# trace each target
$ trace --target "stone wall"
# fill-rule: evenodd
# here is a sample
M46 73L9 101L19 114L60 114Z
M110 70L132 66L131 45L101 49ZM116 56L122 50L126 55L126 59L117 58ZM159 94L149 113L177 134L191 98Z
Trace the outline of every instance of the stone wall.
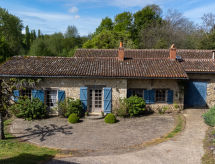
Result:
M192 80L202 80L208 82L207 87L207 95L206 102L208 107L210 108L214 106L215 106L215 75L211 74L189 74L189 78Z
M127 88L133 88L154 89L170 89L174 91L174 104L161 103L157 103L150 105L146 107L149 108L157 112L163 108L167 108L167 112L170 111L177 111L181 109L183 109L183 105L184 97L183 90L184 89L180 88L179 81L175 80L140 80L128 79L130 80L122 79L96 79L74 78L44 78L40 84L40 88L45 89L49 88L52 89L64 90L66 92L66 96L69 97L77 99L81 98L80 97L80 87L95 85L103 85L107 87L111 87L112 89L112 99L113 109L117 109L118 103L119 98L125 98L127 95ZM177 108L175 107L178 106Z
M128 80L128 88L143 88L148 90L155 89L170 89L174 91L174 93L173 104L163 103L157 103L149 105L147 105L148 108L154 110L152 111L158 112L162 110L164 110L167 112L171 112L175 111L178 112L178 111L183 109L184 107L184 89L181 85L179 80Z

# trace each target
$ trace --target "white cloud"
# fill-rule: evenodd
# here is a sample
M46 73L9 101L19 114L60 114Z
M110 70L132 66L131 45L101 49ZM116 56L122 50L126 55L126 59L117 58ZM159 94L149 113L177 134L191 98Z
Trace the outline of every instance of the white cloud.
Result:
M75 19L79 19L80 17L80 15L75 15L74 17Z
M206 13L214 13L215 3L213 3L211 4L199 7L189 10L185 12L184 11L184 16L185 16L193 20L194 21L200 22L202 16Z
M70 11L68 12L72 13L76 13L80 10L76 7L74 6L68 10Z
M50 13L38 11L32 11L34 12L26 11L16 11L15 14L20 17L23 21L24 25L28 25L32 29L39 29L45 34L51 34L56 32L60 32L64 33L68 25L74 25L78 28L80 35L87 35L90 33L94 32L95 29L99 24L101 20L100 18L86 17L81 17L78 15L73 16L68 14L54 13Z

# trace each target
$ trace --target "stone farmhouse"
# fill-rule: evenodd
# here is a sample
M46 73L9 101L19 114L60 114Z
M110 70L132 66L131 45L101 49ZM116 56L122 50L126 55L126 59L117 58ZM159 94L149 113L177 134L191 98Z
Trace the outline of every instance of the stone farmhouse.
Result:
M156 111L164 107L171 111L177 111L185 108L192 107L200 108L211 107L215 105L215 53L211 50L191 50L177 49L173 46L169 49L124 49L121 43L119 49L78 49L73 57L39 57L17 56L13 57L0 66L0 79L15 77L18 78L42 78L38 88L28 88L25 90L15 90L14 93L15 98L25 95L30 98L37 97L46 104L50 108L57 107L58 102L62 101L67 97L78 99L82 101L85 110L94 113L109 113L116 109L120 98L128 97L132 95L136 95L142 97L148 106L146 107Z

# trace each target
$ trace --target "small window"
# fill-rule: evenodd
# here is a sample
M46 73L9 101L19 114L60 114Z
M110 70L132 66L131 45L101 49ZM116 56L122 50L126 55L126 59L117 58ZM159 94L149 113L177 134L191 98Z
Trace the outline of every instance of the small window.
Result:
M21 96L23 96L24 98L24 96L29 98L30 100L31 98L31 89L23 89L21 92Z
M156 95L155 96L156 102L166 102L166 91L168 90L162 89L157 89L156 91Z
M137 96L143 98L144 89L130 89L131 95L132 96Z
M50 108L58 106L57 105L57 90L46 90L46 105Z

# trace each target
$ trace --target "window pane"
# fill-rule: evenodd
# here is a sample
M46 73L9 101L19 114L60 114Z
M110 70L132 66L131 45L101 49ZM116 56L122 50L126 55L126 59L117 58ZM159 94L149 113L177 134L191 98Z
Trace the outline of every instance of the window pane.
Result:
M156 102L165 102L166 100L166 90L164 89L157 89L156 92Z

